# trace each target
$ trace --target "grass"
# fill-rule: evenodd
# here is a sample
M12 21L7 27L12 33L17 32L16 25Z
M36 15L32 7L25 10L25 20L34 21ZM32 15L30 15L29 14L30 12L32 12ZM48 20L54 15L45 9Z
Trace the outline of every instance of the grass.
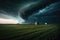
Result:
M54 24L42 25L13 25L9 24L11 25L0 25L0 40L58 40L57 37L58 33L57 35L58 30L57 32L58 29L58 26Z

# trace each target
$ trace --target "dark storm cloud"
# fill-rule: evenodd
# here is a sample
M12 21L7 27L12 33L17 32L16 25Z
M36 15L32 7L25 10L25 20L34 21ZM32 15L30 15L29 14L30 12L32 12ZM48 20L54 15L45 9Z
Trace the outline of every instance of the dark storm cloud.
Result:
M2 14L5 14L5 15L10 15L17 18L18 17L18 11L20 13L20 16L22 19L26 20L27 23L29 23L29 18L32 15L36 14L37 13L39 12L39 10L45 9L48 6L55 3L55 2L59 2L59 0L0 0L0 9L2 11L7 12ZM28 7L27 4L29 5L30 4L32 5ZM44 19L40 21L41 22L44 21ZM47 13L50 13L50 11L48 11ZM40 18L40 16L36 18ZM34 3L34 4L31 4L31 3ZM51 13L54 13L54 12L51 12ZM0 12L1 15L2 13ZM26 8L25 6L27 6ZM60 7L58 7L59 9ZM23 10L21 8L23 8ZM22 10L20 11L20 9ZM21 11L23 11L22 13ZM1 18L2 16L0 16ZM40 19L37 19L40 20ZM49 7L49 8L51 8ZM26 10L26 9L28 9ZM45 13L44 14L45 15ZM24 7L25 7L25 8ZM55 9L55 8L54 8ZM57 9L57 8L56 8ZM53 11L53 10L52 11ZM42 11L43 12L43 11ZM45 12L45 11L44 11ZM24 14L23 14L24 13ZM40 15L40 14L39 14ZM34 16L33 16L34 17ZM33 18L34 19L34 18ZM21 20L21 19L20 20ZM32 19L31 19L32 20ZM52 21L52 20L51 20Z
M20 11L21 14L21 16L23 19L27 19L27 17L34 13L33 12L36 13L38 10L40 10L51 4L51 3L55 3L55 1L57 2L58 0L56 1L56 0L50 0L49 2L48 0L43 0L42 1L40 0L40 1L35 1L39 3L36 3L36 4L32 5L29 8L25 7L27 4L30 4L30 3L25 4L25 6L22 6L25 7L25 8L23 8L23 10L21 9L23 12ZM25 10L26 8L27 10ZM31 3L33 3L31 2ZM34 6L32 7L32 6ZM21 7L22 8L22 7Z
M39 1L40 3L36 5L40 5L41 2L44 6L44 4L48 4L56 1L52 0L49 0L51 1L45 0L0 0L0 10L3 10L8 12L9 14L17 14L17 12L21 6L25 5L27 3L28 4L30 2L34 2ZM39 6L38 9L40 8ZM44 7L43 5L42 7ZM12 13L10 13L10 12L11 12Z
M51 23L60 23L59 19L60 21L60 2L56 2L58 3L54 3L41 10L40 10L36 13L28 17L28 21L35 23L34 22L36 21L42 23L46 23L44 22Z
M32 2L32 0L28 1L29 0L0 0L0 10L4 10L5 11L9 13L7 14L16 15L17 15L19 8L27 3Z

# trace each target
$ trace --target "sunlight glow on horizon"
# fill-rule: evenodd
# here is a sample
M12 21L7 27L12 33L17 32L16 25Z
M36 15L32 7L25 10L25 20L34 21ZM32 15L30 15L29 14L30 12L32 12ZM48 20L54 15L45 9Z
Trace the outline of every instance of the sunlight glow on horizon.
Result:
M19 22L17 20L13 19L8 19L0 18L0 24L17 24Z

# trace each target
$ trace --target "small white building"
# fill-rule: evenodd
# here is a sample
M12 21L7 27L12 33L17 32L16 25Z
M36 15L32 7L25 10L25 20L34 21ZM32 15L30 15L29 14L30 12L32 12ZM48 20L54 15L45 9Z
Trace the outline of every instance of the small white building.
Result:
M35 22L35 26L36 25L39 23Z
M47 23L44 24L47 25Z

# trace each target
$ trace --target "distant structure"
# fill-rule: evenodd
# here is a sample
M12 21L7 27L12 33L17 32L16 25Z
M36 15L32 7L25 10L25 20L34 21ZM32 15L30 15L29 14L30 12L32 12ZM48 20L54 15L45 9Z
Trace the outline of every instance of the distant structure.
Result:
M36 25L38 25L40 23L36 21L35 24Z
M18 22L17 24L19 24Z
M37 22L35 22L35 25L37 25Z
M44 24L47 25L47 23Z

